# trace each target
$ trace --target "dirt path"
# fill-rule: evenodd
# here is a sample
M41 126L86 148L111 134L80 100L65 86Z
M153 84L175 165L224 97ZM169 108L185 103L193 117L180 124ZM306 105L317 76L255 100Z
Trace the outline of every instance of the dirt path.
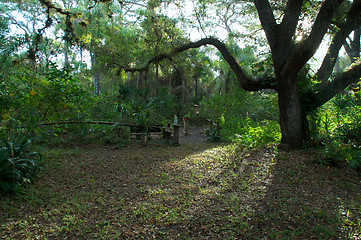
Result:
M201 128L190 128L190 134L186 135L184 133L184 128L180 128L180 143L200 143L207 142L207 136L203 134L203 129Z

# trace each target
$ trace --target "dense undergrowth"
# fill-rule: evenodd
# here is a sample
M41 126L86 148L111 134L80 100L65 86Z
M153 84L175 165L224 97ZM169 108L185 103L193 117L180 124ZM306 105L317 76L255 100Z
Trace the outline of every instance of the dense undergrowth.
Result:
M39 161L32 158L28 159L29 153L21 146L33 142L37 145L55 146L61 144L77 144L96 143L111 144L121 146L127 143L131 132L138 131L147 135L155 124L162 126L173 124L173 119L176 114L181 124L183 117L190 117L192 126L203 127L208 135L210 141L237 142L245 148L250 149L280 142L281 135L278 121L277 100L276 93L267 91L255 93L244 92L236 85L227 93L206 96L200 101L196 101L181 105L175 95L170 95L166 90L160 91L157 97L152 96L150 90L146 88L140 88L130 85L122 85L115 91L109 91L98 96L91 93L91 88L84 86L68 68L60 69L53 65L45 76L33 75L31 84L28 83L28 77L18 76L6 85L1 85L1 100L7 107L1 109L0 137L4 139L1 144L2 149L2 169L9 169L3 171L1 180L8 183L2 189L13 189L18 185L13 182L29 182L37 173ZM317 111L310 113L308 117L311 143L306 146L316 148L317 161L322 164L329 165L346 166L361 172L361 151L360 147L361 125L360 96L359 87L354 86L336 97ZM10 165L13 172L17 169L10 149L18 145L22 155L20 166L28 165L15 173L9 178ZM195 114L194 103L199 104L199 114ZM103 123L116 123L112 125L106 124L90 124L89 121ZM205 122L201 119L214 121L212 126Z
M360 85L348 89L335 97L318 110L309 115L310 131L312 140L311 145L317 149L317 153L319 157L317 161L322 164L329 165L334 165L342 167L349 167L361 173L361 100Z

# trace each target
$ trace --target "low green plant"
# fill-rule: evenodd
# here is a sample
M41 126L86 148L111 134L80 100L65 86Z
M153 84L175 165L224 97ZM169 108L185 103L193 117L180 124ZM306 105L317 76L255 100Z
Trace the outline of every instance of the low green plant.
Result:
M327 142L323 143L323 146L318 149L317 152L317 156L315 160L316 162L321 164L324 165L338 165L345 161L344 154L344 150L341 145L337 142L333 141L334 142Z
M246 147L252 148L253 147L273 142L279 142L281 135L277 117L278 115L275 96L272 92L250 93L244 91L240 89L235 88L229 94L219 95L213 95L207 99L203 100L200 104L200 116L209 119L213 120L213 122L218 122L221 129L220 134L217 134L216 129L209 129L209 136L210 140L219 140L219 135L222 140L240 142ZM272 106L266 109L264 106Z
M104 130L100 133L100 137L99 135L101 141L106 144L116 144L122 141L120 130L123 127L121 127L117 124L114 125L110 127L106 127L102 129Z
M13 166L9 160L9 158L7 150L2 148L1 150L0 148L0 191L3 192L7 192L13 189L13 185L15 185L14 171Z
M353 144L344 144L337 141L332 141L328 143L325 143L323 147L320 147L317 151L317 156L315 160L317 162L324 165L341 166L346 166L357 171L357 172L361 174L361 147Z
M122 128L121 126L120 132L122 139L130 139L131 135L131 128L127 126L123 126Z
M335 129L334 135L340 140L345 143L356 142L361 142L361 123L359 122L355 122L357 123L346 123L339 126Z
M317 157L316 162L326 165L346 166L361 173L361 123L361 97L359 89L359 86L354 88L348 88L336 96L323 106L308 115L310 135L312 142L312 146L317 146Z
M27 149L32 140L27 139L23 139L19 140L13 136L9 136L8 139L1 139L0 142L3 145L0 149L0 192L10 192L15 190L20 185L26 183L32 183L34 178L37 176L41 169L40 163L41 161L41 154L37 152L33 151L27 151Z
M264 145L268 143L272 143L279 142L281 138L281 136L279 126L277 122L271 121L267 121L259 123L249 120L249 124L245 126L241 134L237 136L238 139L241 143L243 147L249 148L253 148L255 147Z
M355 170L360 174L361 174L361 146L360 146L353 145L349 146L348 150L346 153L346 159L349 167Z
M208 139L206 140L213 142L220 141L221 139L219 132L219 126L217 129L217 126L212 126L208 132L207 130Z

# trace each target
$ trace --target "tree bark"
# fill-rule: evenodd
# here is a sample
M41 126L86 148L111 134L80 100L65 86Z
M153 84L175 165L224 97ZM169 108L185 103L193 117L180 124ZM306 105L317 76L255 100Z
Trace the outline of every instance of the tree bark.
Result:
M93 74L94 82L94 94L99 96L100 94L100 74L98 70L96 68L94 75Z
M358 28L354 30L354 36L352 41L350 38L350 44L347 43L347 41L345 41L344 45L343 45L351 62L352 63L353 63L360 57L360 53L361 49L360 46L360 42L361 28Z
M324 82L318 83L315 87L314 93L311 93L305 96L311 104L305 105L304 110L308 113L313 111L327 102L340 92L345 89L350 85L355 83L360 82L361 78L361 63L356 65L347 71L340 74L331 81Z
M343 24L339 24L339 29L333 38L326 55L323 60L322 64L316 74L317 79L322 82L326 83L328 79L331 74L342 46L346 41L346 37L355 29L360 28L361 22L361 14L358 13L361 11L361 0L356 0L358 1L354 1L349 12L347 13L346 22Z
M281 143L286 144L291 148L299 148L303 143L305 139L306 135L305 129L306 131L304 120L302 116L304 115L302 108L298 91L297 82L295 80L296 76L289 75L279 80L278 89L279 110L280 118L280 124L282 136Z
M99 72L96 53L94 52L92 53L91 54L91 62L93 73L94 92L94 94L99 96L100 94L100 74ZM94 47L91 48L94 49Z

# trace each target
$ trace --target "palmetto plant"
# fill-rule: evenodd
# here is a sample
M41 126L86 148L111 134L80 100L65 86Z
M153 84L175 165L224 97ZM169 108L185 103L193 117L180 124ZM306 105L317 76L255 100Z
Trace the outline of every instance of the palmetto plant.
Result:
M6 149L2 148L1 150L0 148L0 191L3 192L7 192L13 189L14 181L13 167L9 159L8 153Z
M31 142L31 141L27 139L23 139L19 141L16 137L11 136L7 139L1 139L0 143L2 146L0 149L0 192L9 192L14 190L23 183L32 183L33 179L39 172L41 168L40 165L41 157L40 153L36 152L30 152L26 151L27 148Z

